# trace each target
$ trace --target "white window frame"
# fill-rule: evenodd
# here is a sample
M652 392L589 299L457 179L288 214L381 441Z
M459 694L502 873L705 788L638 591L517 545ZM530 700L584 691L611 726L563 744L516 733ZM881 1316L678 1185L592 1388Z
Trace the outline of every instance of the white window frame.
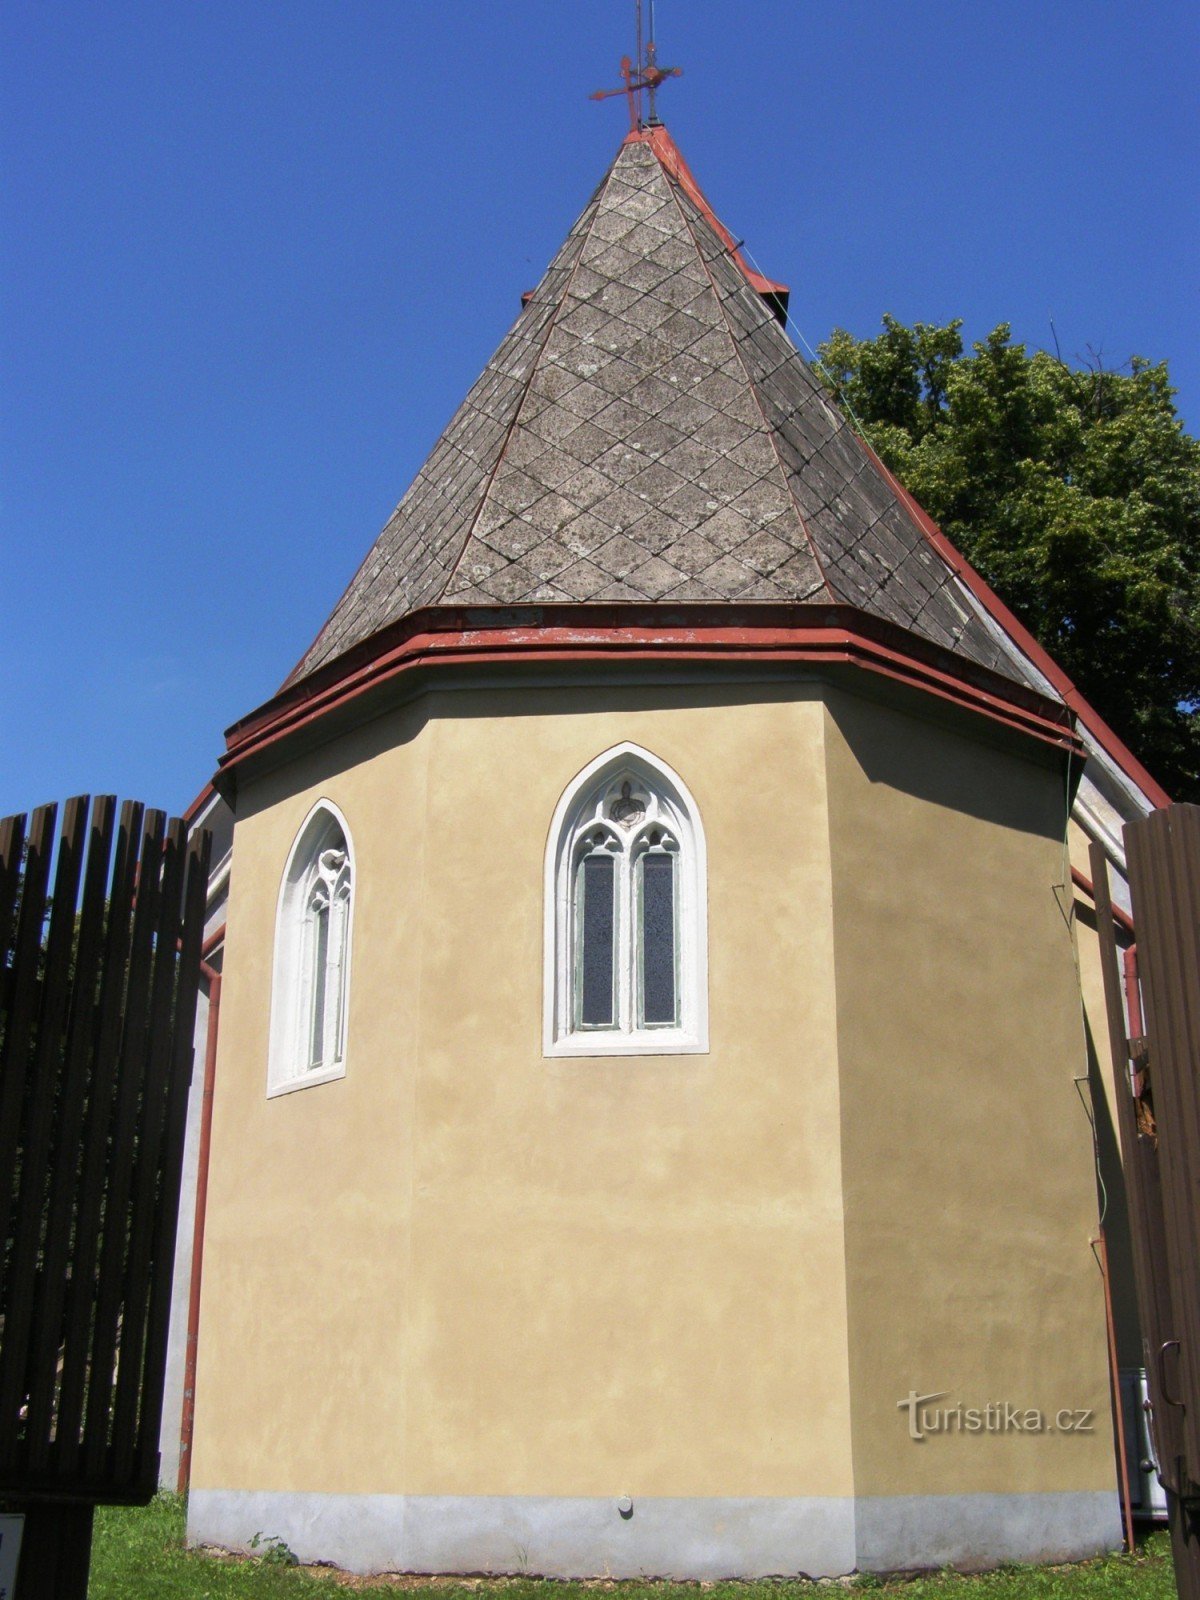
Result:
M544 983L543 1050L545 1057L664 1055L708 1052L707 957L707 866L704 834L697 805L679 776L654 754L627 741L598 755L568 784L554 812L546 848L544 874ZM576 872L589 835L602 830L619 840L616 880L616 1020L611 1027L582 1027L576 1023ZM648 836L656 829L670 840L676 859L676 901L677 1021L674 1025L638 1025L637 956L633 900L637 887L636 861L646 852ZM628 818L623 821L613 813L628 782Z
M358 890L352 837L344 815L333 802L323 797L312 806L293 841L281 879L276 911L271 1000L267 1095L272 1097L342 1078L346 1075L349 1001L351 989L354 907ZM313 959L311 902L329 871L319 860L329 849L344 847L345 861L328 887L329 913L332 919L338 883L348 875L348 890L341 922L339 980L335 992L325 998L326 1028L331 1004L340 1017L335 1059L312 1066ZM333 842L334 829L341 833L341 841Z

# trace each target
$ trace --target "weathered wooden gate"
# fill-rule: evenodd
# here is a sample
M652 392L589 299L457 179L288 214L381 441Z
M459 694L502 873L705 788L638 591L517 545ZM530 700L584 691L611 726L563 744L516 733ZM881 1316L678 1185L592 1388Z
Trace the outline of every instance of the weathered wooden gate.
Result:
M1125 841L1136 938L1136 968L1143 1004L1145 1035L1131 1038L1122 998L1106 863L1098 844L1091 848L1118 1119L1129 1206L1137 1296L1152 1409L1152 1428L1160 1474L1167 1493L1178 1587L1182 1600L1200 1600L1200 806L1175 804L1125 826Z
M59 832L56 805L0 822L0 1417L0 1509L25 1513L16 1600L73 1600L86 1594L93 1506L98 1503L145 1503L155 1492L172 1265L210 843L207 832L188 838L184 823L135 803L83 796L66 802Z

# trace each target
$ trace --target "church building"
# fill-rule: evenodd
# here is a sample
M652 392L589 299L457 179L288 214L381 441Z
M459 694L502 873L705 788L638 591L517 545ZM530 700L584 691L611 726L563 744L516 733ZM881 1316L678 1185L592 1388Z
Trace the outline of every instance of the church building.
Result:
M635 128L297 668L272 699L231 728L215 787L234 817L204 1213L189 1519L192 1540L244 1550L256 1534L353 1570L710 1578L1069 1559L1116 1547L1121 1535L1092 1120L1109 1127L1087 1033L1099 996L1084 874L1088 839L1102 839L1119 874L1121 823L1167 798L853 430L788 338L786 288L749 268L660 123Z

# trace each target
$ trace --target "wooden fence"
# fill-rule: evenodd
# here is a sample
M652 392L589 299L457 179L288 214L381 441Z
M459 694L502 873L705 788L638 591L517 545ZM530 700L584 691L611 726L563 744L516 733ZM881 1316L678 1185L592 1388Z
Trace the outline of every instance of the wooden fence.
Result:
M67 1526L47 1508L77 1508L73 1526L89 1528L95 1502L145 1502L155 1491L173 1257L210 844L207 832L188 838L185 824L135 803L83 796L66 802L59 830L56 805L0 822L0 1428L0 1499L27 1515L17 1595L83 1592L49 1549L63 1544Z
M1125 840L1136 935L1136 970L1143 1002L1145 1035L1132 1037L1122 998L1106 864L1099 845L1091 847L1117 1113L1128 1197L1136 1288L1150 1395L1152 1429L1160 1476L1167 1492L1178 1588L1183 1600L1200 1600L1200 806L1173 805L1125 826Z

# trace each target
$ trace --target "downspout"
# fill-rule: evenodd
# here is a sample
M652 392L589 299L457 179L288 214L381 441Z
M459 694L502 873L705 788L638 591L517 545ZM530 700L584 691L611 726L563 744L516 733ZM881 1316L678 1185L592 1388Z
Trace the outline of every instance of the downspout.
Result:
M226 929L223 923L203 945L201 972L209 987L204 1076L203 1081L192 1244L177 1493L186 1495L190 1482L191 1456L194 1432L195 1396L200 1300L213 1098L219 1025L222 975L209 964L208 958L223 944Z

